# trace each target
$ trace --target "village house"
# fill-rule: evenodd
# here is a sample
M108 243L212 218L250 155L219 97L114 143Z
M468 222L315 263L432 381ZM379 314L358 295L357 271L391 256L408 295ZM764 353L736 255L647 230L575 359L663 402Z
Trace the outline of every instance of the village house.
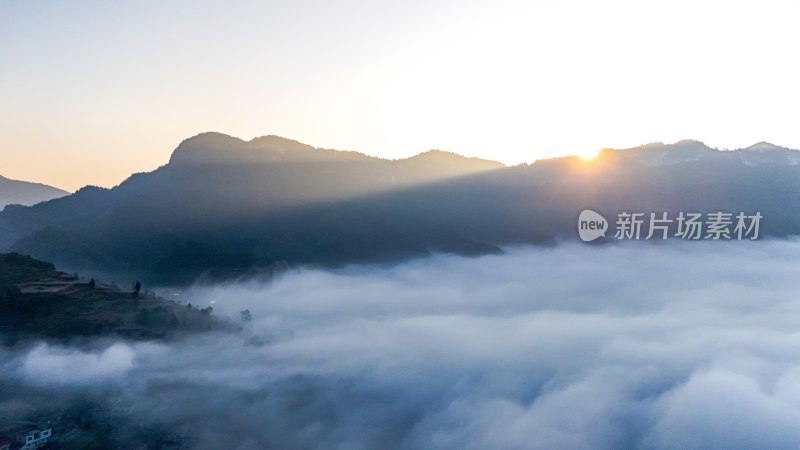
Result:
M19 435L17 441L24 445L19 450L33 450L42 447L47 444L48 440L52 435L52 428L41 430L33 430Z

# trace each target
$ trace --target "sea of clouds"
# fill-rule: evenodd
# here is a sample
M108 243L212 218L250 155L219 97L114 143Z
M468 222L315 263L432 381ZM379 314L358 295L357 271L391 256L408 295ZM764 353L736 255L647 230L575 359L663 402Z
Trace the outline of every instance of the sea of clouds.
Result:
M249 309L253 318L242 333L205 333L168 344L100 341L90 348L67 348L45 344L0 351L0 414L24 413L43 400L55 405L80 399L133 406L129 420L160 425L188 436L193 448L447 449L662 448L798 448L800 438L800 241L755 242L593 246L568 244L547 248L510 248L506 254L472 258L437 256L393 266L356 266L333 270L296 270L272 280L194 288L189 294L193 304L204 306L213 301L214 313L239 319L240 310Z

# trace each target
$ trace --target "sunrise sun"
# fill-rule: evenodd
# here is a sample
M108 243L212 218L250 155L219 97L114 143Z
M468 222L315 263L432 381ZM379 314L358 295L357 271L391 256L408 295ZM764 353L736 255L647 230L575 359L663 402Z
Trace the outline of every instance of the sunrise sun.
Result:
M600 151L599 149L590 149L579 152L576 156L584 160L593 160L599 155Z

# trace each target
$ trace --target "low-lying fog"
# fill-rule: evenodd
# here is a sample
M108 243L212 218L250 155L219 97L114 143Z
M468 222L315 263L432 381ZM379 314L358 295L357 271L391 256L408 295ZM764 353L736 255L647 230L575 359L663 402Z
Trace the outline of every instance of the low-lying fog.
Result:
M552 248L515 248L504 255L475 258L439 256L391 267L352 267L336 271L298 270L270 282L198 288L190 292L192 302L203 307L213 300L214 313L238 318L248 308L253 318L242 335L209 333L171 344L99 341L94 351L39 345L16 351L2 350L0 415L22 414L42 402L52 405L77 399L134 406L129 420L163 425L187 436L195 448L493 449L580 448L797 448L800 434L800 242L774 241L750 243L695 242L676 245L559 246Z

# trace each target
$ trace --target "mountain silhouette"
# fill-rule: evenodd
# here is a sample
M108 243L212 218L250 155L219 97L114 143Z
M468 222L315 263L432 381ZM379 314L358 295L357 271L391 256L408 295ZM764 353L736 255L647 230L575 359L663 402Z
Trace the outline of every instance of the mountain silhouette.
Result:
M381 159L354 152L320 149L273 135L246 141L218 133L204 133L181 142L166 165L152 172L135 174L112 190L88 186L71 195L33 206L8 208L0 214L0 249L30 254L75 271L132 274L151 283L178 284L238 277L300 264L321 265L391 261L438 252L485 254L509 244L543 244L576 239L576 219L581 210L590 208L610 218L620 211L663 212L695 211L762 212L761 235L779 237L800 233L800 215L790 206L800 201L800 152L763 143L735 151L715 150L696 140L670 144L655 143L629 149L605 149L591 162L568 156L505 168L502 164L441 151L431 151L401 160Z
M69 192L46 185L42 184L9 179L0 175L0 210L9 205L22 205L29 206L41 202L65 196L69 194Z

